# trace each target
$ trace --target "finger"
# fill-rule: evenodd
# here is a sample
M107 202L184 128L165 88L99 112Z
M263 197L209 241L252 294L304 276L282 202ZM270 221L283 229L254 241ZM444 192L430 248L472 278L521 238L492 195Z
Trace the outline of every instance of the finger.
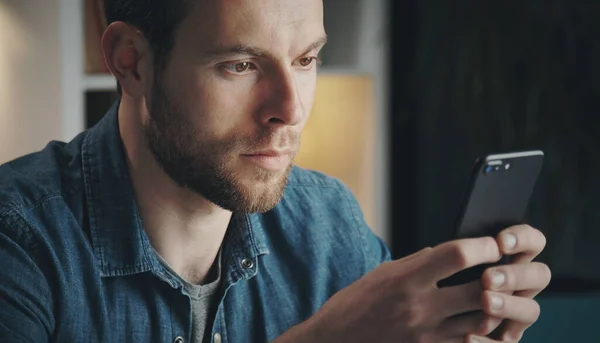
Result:
M531 262L524 264L513 264L491 267L486 269L482 277L482 284L484 289L502 292L525 291L525 293L518 295L531 294L537 295L537 293L548 286L551 278L551 272L547 265L537 262Z
M428 256L428 260L422 271L423 282L427 284L434 284L460 271L480 264L491 263L499 261L501 257L497 242L492 237L484 237L482 238L462 239L444 243L430 250Z
M436 341L450 340L459 338L464 340L464 337L469 334L473 334L486 336L493 332L502 323L502 319L490 316L480 311L472 312L472 313L455 316L447 319L440 324L436 331L438 332L440 338Z
M532 290L526 290L514 292L514 295L520 297L532 299L534 298L546 288L544 286L544 288Z
M534 323L538 318L540 314L540 307L538 303L532 299L514 296L496 292L488 291L484 291L482 297L483 311L490 316L511 320L521 323L528 326Z
M412 254L399 259L383 263L388 264L392 266L399 264L405 267L407 262L411 262L413 268L420 269L422 265L427 261L419 258L427 254L427 253L433 249L430 246L420 250ZM400 271L405 269L403 268L395 268Z
M541 253L546 244L546 238L540 231L527 225L517 225L504 230L497 236L497 243L502 254L509 255L513 255L510 263L525 263L530 262Z
M467 343L518 343L518 341L499 341L491 339L486 337L474 335L470 335L465 341Z
M430 247L426 247L416 252L401 259L401 260L405 262L408 261L415 259L427 253L433 249Z
M504 341L513 341L518 342L522 337L524 333L532 324L530 323L523 323L515 321L509 320L505 320L495 332L490 337Z
M482 283L484 287L488 286L494 272L500 270L504 269L506 275L511 275L510 271L507 272L506 269L516 271L514 279L521 281L516 281L517 286L511 287L511 277L506 277L506 284L502 287L518 290L514 292L515 297L530 298L534 297L548 285L551 277L551 273L548 267L542 263L532 262L534 263L520 264L491 268L483 274ZM500 328L493 333L492 337L500 339L503 341L519 341L526 329L533 324L529 322L521 322L513 320L507 320L502 323ZM525 288L525 290L519 290L521 288ZM526 280L529 277L529 281Z
M396 274L402 277L404 277L408 269L408 272L412 271L413 274L418 274L426 267L424 267L428 261L428 257L423 257L428 255L432 249L431 247L427 247L412 254L399 259L386 262L382 263L381 267L387 268L391 272L388 272L392 275ZM422 285L420 284L417 286L422 287ZM420 280L415 281L419 283Z
M439 309L436 314L441 318L444 319L457 315L482 309L481 296L483 289L480 281L475 281L467 284L457 286L440 288L432 296L432 303L439 304Z

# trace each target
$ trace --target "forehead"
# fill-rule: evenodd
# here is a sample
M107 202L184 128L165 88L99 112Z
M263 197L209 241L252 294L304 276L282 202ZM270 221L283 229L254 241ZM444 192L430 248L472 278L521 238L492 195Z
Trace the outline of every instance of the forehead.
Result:
M251 45L260 47L273 52L287 50L302 49L316 40L324 36L322 0L200 0L192 3L191 11L181 25L178 31L178 40L189 48L196 49L210 48L215 46L240 45Z

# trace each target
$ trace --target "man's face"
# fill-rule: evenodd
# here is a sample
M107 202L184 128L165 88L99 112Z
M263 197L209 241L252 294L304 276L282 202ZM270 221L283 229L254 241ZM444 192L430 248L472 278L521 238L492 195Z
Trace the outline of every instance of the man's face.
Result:
M300 143L300 134L308 118L313 102L316 79L317 56L325 38L321 0L198 0L176 32L174 46L165 70L157 73L147 101L149 115L145 119L144 128L148 144L159 164L175 182L203 196L220 207L237 212L263 212L273 208L280 199Z

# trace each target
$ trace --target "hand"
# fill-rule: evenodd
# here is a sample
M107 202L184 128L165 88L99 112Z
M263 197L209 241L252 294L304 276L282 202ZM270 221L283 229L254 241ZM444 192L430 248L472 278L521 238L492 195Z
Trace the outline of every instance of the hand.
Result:
M538 319L540 311L539 305L532 299L544 289L550 283L551 273L546 264L531 262L545 248L546 240L541 232L526 225L521 225L506 229L498 235L497 240L499 248L503 254L511 256L511 264L487 268L482 277L482 284L485 290L483 294L483 311L499 324L503 318L509 319L502 322L499 328L490 336L498 340L483 337L471 336L468 341L472 343L511 342L518 342L526 329ZM497 310L492 309L493 297L498 297L505 306ZM495 279L499 285L494 284Z
M437 282L472 266L500 261L501 255L496 239L489 237L485 238L467 239L444 243L434 248L428 248L403 259L385 263L353 284L337 293L309 320L293 328L274 342L280 343L289 342L338 342L351 343L355 342L452 343L463 343L468 333L481 332L486 335L497 327L501 320L485 314L482 299L483 289L480 280L469 284L443 288L437 288ZM500 317L518 320L512 301L505 304L506 312L499 313Z

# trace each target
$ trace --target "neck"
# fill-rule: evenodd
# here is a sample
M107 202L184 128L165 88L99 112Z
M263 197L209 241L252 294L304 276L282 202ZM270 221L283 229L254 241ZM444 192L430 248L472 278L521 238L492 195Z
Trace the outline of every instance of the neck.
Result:
M204 281L217 255L231 217L231 212L222 209L198 194L177 185L160 167L147 147L143 130L143 118L146 111L143 100L139 103L123 94L118 115L120 134L124 144L128 167L142 223L153 247L177 274L190 283L198 284Z

